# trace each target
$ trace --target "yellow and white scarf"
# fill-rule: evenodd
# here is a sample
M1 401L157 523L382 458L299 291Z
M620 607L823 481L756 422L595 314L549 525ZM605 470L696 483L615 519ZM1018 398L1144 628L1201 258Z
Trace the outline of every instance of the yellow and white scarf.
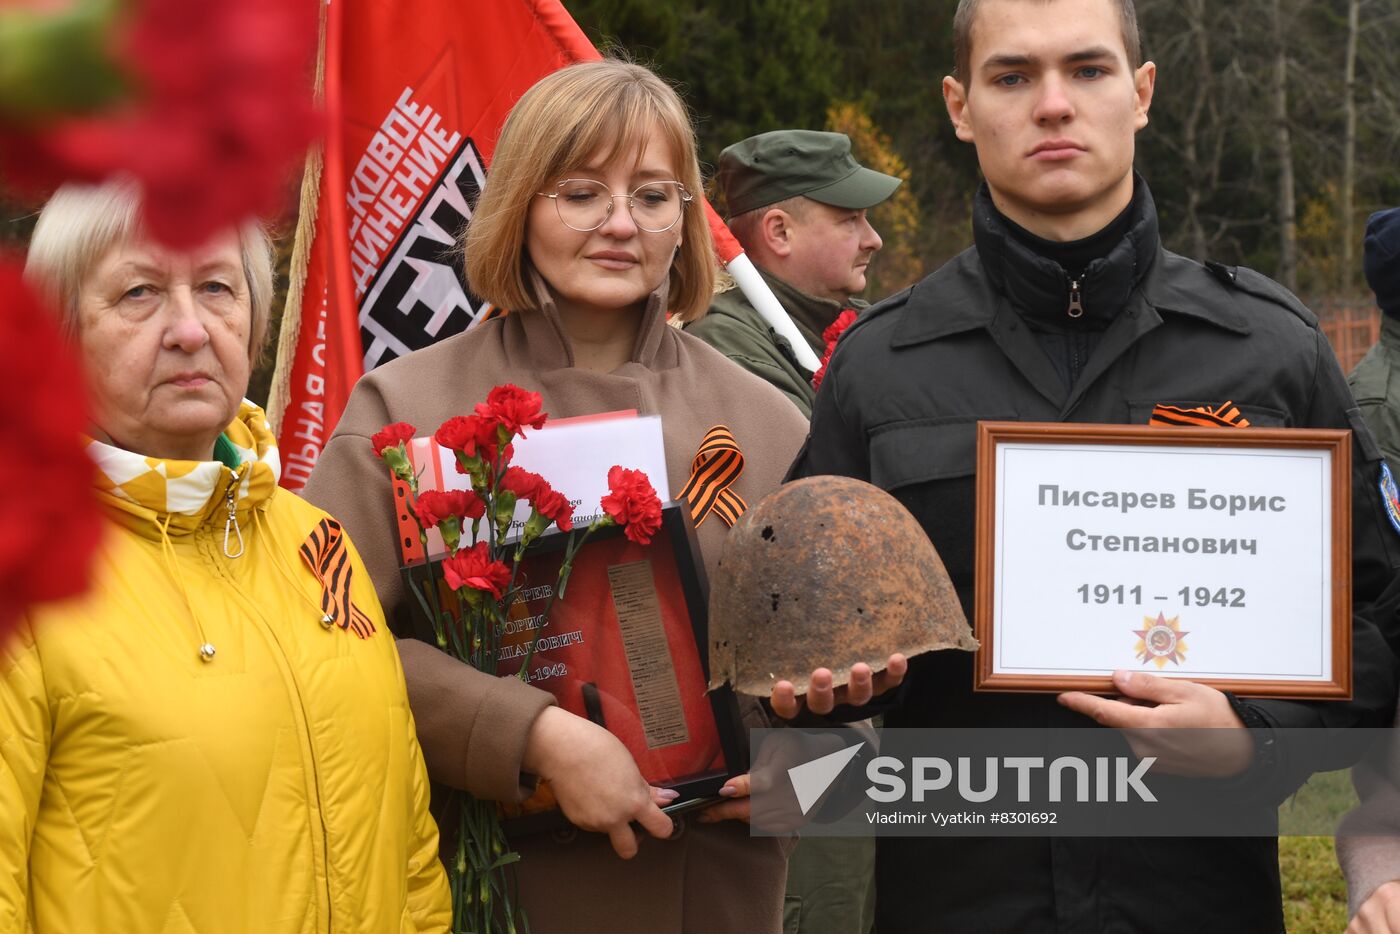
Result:
M211 515L223 516L229 487L235 482L235 471L219 460L187 461L146 456L89 438L86 449L96 468L95 484L104 501L124 512L171 516L170 531L191 531ZM235 499L237 511L243 513L266 502L276 488L281 473L275 436L262 409L245 399L236 418L223 432L239 455Z

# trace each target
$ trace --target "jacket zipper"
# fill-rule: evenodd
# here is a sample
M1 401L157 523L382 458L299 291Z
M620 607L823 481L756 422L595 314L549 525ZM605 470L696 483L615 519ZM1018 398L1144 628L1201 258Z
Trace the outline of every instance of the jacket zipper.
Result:
M243 604L251 616L260 622L275 649L273 655L281 662L282 672L301 714L301 726L304 731L310 763L312 783L315 793L315 816L321 833L322 847L322 866L325 876L325 886L327 931L334 931L334 917L329 836L325 821L324 796L310 718L301 686L292 670L289 655L277 633L259 608L244 596L232 579L227 582L234 600Z
M1076 278L1071 281L1069 288L1069 298L1067 312L1067 316L1071 318L1079 318L1083 316L1084 310L1082 303L1081 282L1079 278Z
M242 534L236 518L236 498L235 491L240 479L240 472L234 472L231 481L226 490L226 503L227 517L224 531L223 546L223 554L232 560L241 557L244 551L244 543ZM237 537L237 552L230 551L230 533Z

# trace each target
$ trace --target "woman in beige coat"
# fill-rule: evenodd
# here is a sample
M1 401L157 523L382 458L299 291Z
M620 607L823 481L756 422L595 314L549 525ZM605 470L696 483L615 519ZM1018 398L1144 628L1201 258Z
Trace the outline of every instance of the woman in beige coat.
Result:
M692 129L683 105L670 88L643 67L609 61L571 66L540 81L514 108L502 132L466 244L467 273L476 293L513 313L374 370L361 380L305 491L309 499L339 516L360 547L390 619L405 607L389 482L368 438L386 424L404 420L426 431L482 400L493 385L509 382L540 393L551 418L629 409L662 416L669 487L681 490L704 434L717 424L729 427L746 461L734 490L751 505L777 486L806 433L805 420L779 392L665 321L667 311L686 321L703 313L713 292L714 265ZM516 680L490 678L420 642L399 643L420 738L432 777L483 798L518 802L538 777L548 779L571 823L595 833L519 838L519 883L532 930L544 934L583 932L777 932L781 925L786 843L773 838L751 838L741 819L744 803L735 800L673 826L622 745L602 728L553 706L551 695ZM727 527L714 517L698 530L704 562L712 571ZM729 784L731 798L747 794L742 778ZM635 835L633 821L652 836Z

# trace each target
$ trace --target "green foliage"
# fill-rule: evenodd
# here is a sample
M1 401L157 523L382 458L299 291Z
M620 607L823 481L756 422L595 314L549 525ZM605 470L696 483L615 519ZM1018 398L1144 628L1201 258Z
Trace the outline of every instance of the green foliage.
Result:
M882 173L903 179L903 183L889 199L869 210L869 220L884 240L884 246L871 265L867 274L869 291L877 295L890 294L915 283L923 276L922 264L916 252L920 231L919 205L910 184L910 173L902 158L893 148L889 137L878 130L861 105L847 102L835 105L828 111L826 129L843 133L851 139L853 152L861 164Z
M836 92L832 65L837 56L837 45L825 34L827 0L672 0L663 4L644 0L571 0L565 4L598 47L618 46L677 84L696 117L702 163L713 166L721 149L738 139L767 130L793 126L819 127Z
M1298 233L1300 254L1299 285L1303 293L1314 294L1325 292L1337 282L1340 263L1340 236L1338 187L1333 181L1324 182L1316 194L1305 198L1299 206ZM1360 256L1361 230L1358 226L1352 238L1356 255Z
M843 48L838 74L842 100L857 101L869 115L877 132L886 134L911 173L908 188L922 211L917 236L910 245L926 273L971 244L971 198L980 177L973 148L957 140L942 101L941 80L952 70L952 19L956 0L883 0L877 4L858 0L831 0L828 26ZM872 292L872 298L893 290L897 283L887 279L888 288ZM886 236L887 249L902 245Z

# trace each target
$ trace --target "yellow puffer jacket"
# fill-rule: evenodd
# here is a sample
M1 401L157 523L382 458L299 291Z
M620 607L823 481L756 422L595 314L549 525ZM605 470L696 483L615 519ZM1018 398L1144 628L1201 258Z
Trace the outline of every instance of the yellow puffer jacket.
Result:
M443 932L450 921L449 898L428 803L427 783L395 648L361 559L322 512L277 486L276 448L262 412L247 402L220 444L237 473L224 464L152 460L92 442L100 492L109 515L93 586L85 597L33 613L14 642L0 651L0 932L181 932ZM317 579L301 549L324 570ZM55 542L51 560L63 561L62 542Z

